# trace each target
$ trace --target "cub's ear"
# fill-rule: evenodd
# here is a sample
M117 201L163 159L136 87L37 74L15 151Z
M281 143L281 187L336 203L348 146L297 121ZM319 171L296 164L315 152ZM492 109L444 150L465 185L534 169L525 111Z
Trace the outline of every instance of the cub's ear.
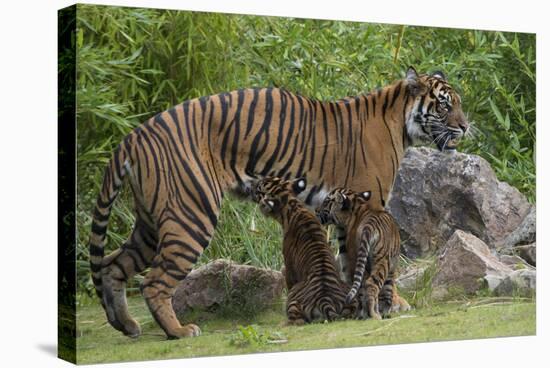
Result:
M418 74L415 69L414 67L410 66L407 71L406 74L407 87L409 91L409 93L413 96L417 96L426 92L426 87L424 83L420 80Z
M446 77L444 73L441 71L436 71L432 73L432 76L436 78L440 79L444 81L446 81Z
M297 195L304 191L306 189L307 183L306 179L304 178L300 178L296 179L291 182L292 186L292 189L295 195Z
M349 197L342 193L341 195L342 205L341 209L344 211L346 211L350 209L351 207L351 201Z
M406 73L406 77L407 81L411 82L412 81L417 81L418 77L418 74L416 70L413 66L409 66L409 67Z
M277 212L280 206L280 202L277 200L270 198L265 198L264 200L260 201L259 205L263 210L265 212L270 213Z

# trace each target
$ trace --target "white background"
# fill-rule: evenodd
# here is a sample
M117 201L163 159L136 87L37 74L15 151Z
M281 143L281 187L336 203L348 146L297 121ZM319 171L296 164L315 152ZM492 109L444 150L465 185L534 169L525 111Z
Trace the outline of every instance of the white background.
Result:
M55 0L35 1L4 1L0 5L0 257L0 363L3 367L22 366L56 367L70 365L56 358L57 200L57 106L57 37L57 9L70 5L70 1ZM412 367L465 367L487 365L498 367L540 366L549 362L541 359L549 357L548 266L547 247L548 233L543 225L547 219L548 196L545 189L550 188L548 178L548 125L544 118L547 107L543 95L550 84L544 62L548 59L550 34L544 1L456 1L299 1L279 0L275 2L235 0L167 0L149 1L128 0L124 1L96 1L92 3L272 15L277 15L451 27L537 32L537 117L538 157L537 174L538 270L537 336L438 343L399 345L377 347L285 353L117 364L108 367L213 367L284 366L300 364L325 367L344 364L357 364L374 367L378 365Z

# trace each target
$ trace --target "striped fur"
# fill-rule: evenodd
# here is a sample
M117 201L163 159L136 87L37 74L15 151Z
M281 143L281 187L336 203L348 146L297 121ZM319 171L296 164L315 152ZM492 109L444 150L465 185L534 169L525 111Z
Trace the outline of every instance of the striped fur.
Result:
M307 323L317 320L327 320L331 321L339 317L351 316L356 308L356 302L345 303L345 295L346 285L339 277L332 251L327 241L327 235L325 230L313 213L308 210L301 201L294 197L305 189L306 185L305 179L297 179L290 181L268 177L255 182L252 191L253 198L258 203L263 213L275 219L281 223L284 235L283 244L283 251L285 266L284 273L288 291L287 306L287 316L290 324L300 324Z
M394 280L400 252L400 240L399 229L394 219L388 212L371 209L368 202L370 192L357 193L345 188L337 188L328 194L321 206L317 207L316 214L323 224L334 224L344 229L347 235L346 242L350 255L355 254L355 260L349 259L350 264L355 264L354 270L348 270L352 285L346 297L346 303L350 303L362 288L361 312L366 311L371 318L380 319L381 315L388 315L391 309L394 297L395 284Z
M467 124L460 117L460 99L439 75L418 75L411 69L404 80L400 80L371 94L347 98L332 102L321 102L276 88L245 89L189 100L156 115L129 133L115 151L106 169L102 188L93 214L90 255L93 280L111 325L129 336L138 336L141 328L129 314L125 296L126 281L137 273L150 267L141 288L151 313L169 338L199 335L200 331L196 324L181 326L170 304L176 287L188 274L212 238L224 195L228 191L238 191L252 178L276 176L288 179L306 176L309 184L299 197L312 207L320 203L327 192L336 187L348 187L357 191L374 187L371 204L380 208L384 207L406 148L413 139L434 140L442 150L456 143L459 124ZM120 189L123 179L129 182L135 198L136 220L132 234L122 247L106 257L103 252L108 220L112 205ZM436 111L444 99L453 106L444 117Z

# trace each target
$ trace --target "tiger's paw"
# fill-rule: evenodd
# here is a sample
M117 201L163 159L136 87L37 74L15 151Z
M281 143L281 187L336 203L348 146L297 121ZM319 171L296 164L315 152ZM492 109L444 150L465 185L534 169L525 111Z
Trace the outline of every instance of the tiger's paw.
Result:
M112 327L121 332L126 336L133 338L138 338L141 334L141 329L139 323L133 319L128 319L123 322L117 319L109 319L108 317L108 321Z
M197 337L201 335L201 331L199 327L197 325L193 324L187 324L177 329L175 333L168 336L168 339L177 339L187 337Z
M127 336L131 338L136 338L140 336L141 334L141 329L139 323L133 319L126 321L125 322L122 333Z

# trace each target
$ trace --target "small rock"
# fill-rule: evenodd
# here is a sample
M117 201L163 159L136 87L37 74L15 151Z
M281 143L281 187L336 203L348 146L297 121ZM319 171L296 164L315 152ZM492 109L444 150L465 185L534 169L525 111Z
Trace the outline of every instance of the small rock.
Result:
M500 262L508 266L512 269L516 270L517 269L534 269L534 267L527 262L527 261L520 257L516 255L501 255L497 258L499 258Z
M497 287L500 283L512 270L510 267L500 262L498 258L492 254L489 248L484 242L473 235L460 230L457 230L446 243L437 261L437 270L433 280L434 286L447 289L450 287L458 287L464 290L465 293L471 294L484 287L488 286L491 290Z
M532 244L523 245L519 245L512 248L515 254L516 253L517 254L528 263L533 266L536 267L536 243L532 243Z
M433 253L445 244L455 231L460 229L473 234L492 247L521 225L528 214L534 218L534 208L517 189L504 182L498 181L489 163L479 156L460 153L448 154L424 147L417 148L413 147L408 149L399 170L388 206L388 210L395 218L401 229L403 252L412 258Z
M221 305L229 305L261 307L274 303L281 297L284 283L283 277L280 272L246 265L239 265L226 260L217 260L193 270L182 282L176 290L172 304L177 314L182 314L191 309L207 309Z
M519 296L530 297L534 295L536 288L536 271L531 269L521 269L512 272L496 287L494 291L497 296Z
M520 245L530 244L535 242L536 238L536 208L533 206L531 210L515 230L510 233L503 239L497 243L497 247L509 248L519 244Z

